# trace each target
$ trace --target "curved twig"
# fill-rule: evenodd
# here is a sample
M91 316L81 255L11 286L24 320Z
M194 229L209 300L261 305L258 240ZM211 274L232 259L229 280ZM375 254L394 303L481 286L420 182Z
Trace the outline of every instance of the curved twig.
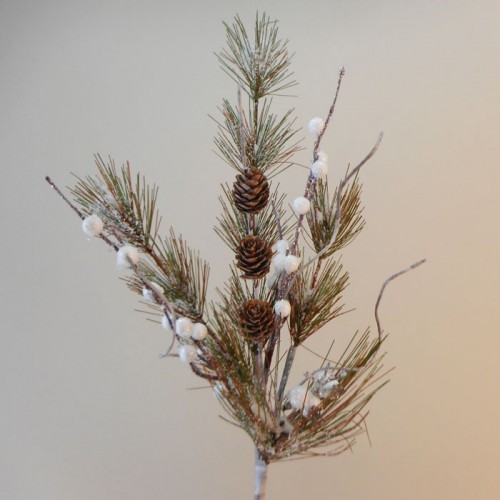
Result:
M392 275L386 279L382 286L377 299L375 307L375 317L377 326L379 341L380 342L382 341L382 337L383 329L382 329L378 311L385 289L389 283L404 274L418 267L427 261L423 259Z

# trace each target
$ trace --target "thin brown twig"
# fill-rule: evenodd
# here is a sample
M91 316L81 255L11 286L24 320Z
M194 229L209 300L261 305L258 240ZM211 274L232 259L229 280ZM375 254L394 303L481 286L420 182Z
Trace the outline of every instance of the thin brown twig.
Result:
M70 200L66 197L48 175L45 178L46 181L56 192L70 207L78 216L83 221L86 217L76 206L72 204ZM102 233L97 236L104 241L116 251L120 248L106 236Z
M388 284L392 281L404 274L418 267L427 261L425 259L421 259L421 260L402 270L392 275L385 280L381 288L376 302L375 309L375 316L377 327L379 339L380 343L382 339L383 328L382 329L378 311L384 292Z
M333 115L341 84L345 69L342 67L339 74L339 78L334 98L325 122L323 129L316 140L314 149L313 160L317 159L317 152L327 128ZM273 333L266 352L266 359L264 379L267 380L267 377L279 333L279 329ZM285 277L282 281L278 294L278 300L286 298L295 280L297 273ZM294 238L290 250L290 255L296 255L297 251L298 243L305 215L300 215L298 219ZM312 196L314 186L317 180L311 172L308 177L305 190L305 197L310 200ZM367 156L356 169L358 170L372 156ZM373 155L376 150L371 154Z
M328 113L323 129L318 136L314 146L313 155L313 161L316 161L318 158L318 151L324 134L334 113L335 108L341 85L343 77L345 74L345 69L343 66L340 68L338 81L334 99Z

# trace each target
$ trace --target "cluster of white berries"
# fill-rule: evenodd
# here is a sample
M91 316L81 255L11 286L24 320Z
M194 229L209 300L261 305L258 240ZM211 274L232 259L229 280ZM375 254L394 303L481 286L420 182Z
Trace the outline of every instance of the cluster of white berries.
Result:
M129 269L139 261L140 254L138 249L132 245L126 244L117 250L117 267L124 269ZM104 231L104 224L101 218L97 214L93 214L86 217L82 222L82 229L85 234L89 236L98 236Z
M290 246L288 240L282 239L277 242L276 247L276 254L273 259L274 273L269 275L267 282L268 287L273 287L281 273L291 274L297 271L300 266L301 262L300 258L296 256L288 254ZM275 313L282 318L285 318L289 316L291 312L291 306L289 301L285 299L281 299L275 303L274 308Z
M201 323L193 323L190 318L184 317L180 317L175 322L174 326L176 335L185 341L191 340L200 341L204 340L208 334L208 330L205 324ZM183 362L189 363L195 360L197 356L197 350L195 345L186 342L181 344L178 351L179 357ZM165 314L162 319L162 327L171 332L171 319Z
M323 151L319 151L317 158L311 165L311 174L316 178L324 178L328 173L328 163L327 165L328 158L327 154ZM324 121L320 117L315 117L310 120L308 125L308 129L310 133L317 137L322 133L325 127Z
M284 271L286 274L291 274L297 271L300 266L301 261L300 258L294 255L288 255L289 247L288 240L284 239L279 241L276 245L276 249L277 253L273 259L273 263L275 271L278 274Z

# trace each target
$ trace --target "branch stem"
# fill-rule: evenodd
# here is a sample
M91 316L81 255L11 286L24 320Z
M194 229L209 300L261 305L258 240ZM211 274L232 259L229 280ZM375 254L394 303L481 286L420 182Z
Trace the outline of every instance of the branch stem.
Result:
M283 372L278 392L277 401L277 412L281 405L281 401L286 388L286 386L295 356L296 348L293 344L289 349L287 355Z
M255 481L254 500L263 500L265 499L267 480L267 464L260 453L257 447L255 451L256 456L255 461Z

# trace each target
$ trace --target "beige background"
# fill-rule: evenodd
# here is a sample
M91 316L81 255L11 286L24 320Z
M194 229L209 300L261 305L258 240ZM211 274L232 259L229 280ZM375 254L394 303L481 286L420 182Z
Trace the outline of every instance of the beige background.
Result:
M345 338L354 330L373 323L373 306L381 283L388 275L425 256L429 264L390 286L381 310L385 329L389 331L387 367L396 366L389 385L372 403L369 425L372 446L362 437L351 455L271 466L268 499L490 500L500 498L499 297L500 66L499 1L294 1L39 1L0 1L0 124L2 260L0 367L0 498L8 500L81 500L240 499L251 498L253 450L247 436L218 419L219 407L208 390L186 391L202 384L175 360L159 361L157 355L168 342L162 330L133 311L139 304L120 282L113 255L98 241L87 241L76 218L42 181L48 173L62 186L72 183L71 171L81 175L93 172L93 152L126 160L160 185L160 205L166 229L170 223L212 262L212 290L223 282L230 256L211 230L218 211L219 182L231 180L234 173L211 152L215 125L206 115L215 112L223 96L234 97L235 88L219 69L213 53L224 45L222 22L237 13L250 22L257 7L280 19L281 33L290 39L299 97L277 106L294 105L300 125L328 110L340 65L348 69L335 122L325 141L334 172L363 157L383 129L386 137L378 154L363 172L367 229L345 254L345 264L352 270L352 285L345 299L357 311L313 339L310 346L323 353L333 335ZM298 168L287 173L282 182L291 199L303 189L304 172ZM318 360L303 352L298 373L315 367Z

